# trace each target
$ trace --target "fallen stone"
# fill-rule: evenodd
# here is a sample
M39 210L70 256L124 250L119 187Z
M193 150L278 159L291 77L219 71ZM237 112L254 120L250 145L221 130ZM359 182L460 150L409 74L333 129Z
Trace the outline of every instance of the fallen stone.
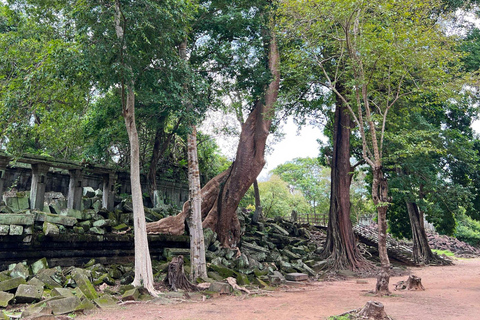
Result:
M62 287L62 283L57 280L59 280L57 276L56 275L57 270L55 269L43 269L39 271L35 277L44 283L47 288L51 289L55 288Z
M111 225L111 221L107 219L100 219L102 220L98 220L94 222L93 223L93 227L104 227L109 226Z
M308 280L308 275L303 273L289 273L285 275L286 280L295 281L304 281Z
M140 293L137 287L127 291L122 295L121 299L124 301L135 300L133 301L138 300Z
M19 285L24 284L26 284L26 282L24 278L18 277L19 278L14 278L10 279L0 282L0 291L9 291L15 289L17 289Z
M26 226L33 225L35 220L35 215L31 214L20 213L16 213L14 214L0 214L0 224L3 225L21 225Z
M67 208L69 209L63 209L60 213L61 216L65 216L74 218L78 220L86 220L91 219L91 213L90 215L87 211L83 211Z
M105 234L105 230L102 229L98 227L93 227L89 229L90 232L96 234L101 235Z
M46 286L45 285L43 282L38 279L34 277L35 278L32 278L28 281L27 282L28 285L32 285L42 287Z
M95 195L95 190L91 187L83 187L83 196L87 198L93 198Z
M42 258L31 264L31 269L33 274L36 275L39 271L44 269L48 269L48 263L46 258Z
M289 236L289 232L277 224L270 224L271 230L285 236Z
M34 286L32 285L23 284L19 285L16 291L15 296L16 302L21 303L30 303L34 302L39 301L42 299L43 291L43 287Z
M65 288L55 288L51 290L50 295L53 297L61 296L62 297L71 297L75 296L71 289Z
M98 293L96 292L94 287L86 275L81 269L77 268L75 268L72 273L72 276L74 280L78 287L88 299L93 300L97 298L98 298Z
M97 298L93 300L95 304L99 307L103 309L113 308L116 307L118 300L116 300L113 296L106 294L101 297Z
M28 278L30 274L28 268L22 263L17 263L14 267L10 272L10 277L13 278L22 277L20 278L26 279Z
M221 294L229 294L234 291L233 290L231 286L227 283L223 282L214 282L210 285L209 290L210 291L217 292Z
M253 244L246 242L242 242L241 246L244 248L261 252L268 254L271 251L265 248L260 246Z
M30 205L29 202L28 195L29 194L25 193L18 192L16 197L5 197L5 204L15 212L19 212L21 211L28 210Z
M43 225L43 234L44 232L45 236L52 235L56 235L60 234L60 232L59 227L52 223L45 221Z
M8 303L13 299L15 295L14 294L2 291L0 291L0 307L4 307L3 308L7 307Z
M272 285L279 285L284 284L286 280L284 276L278 271L274 271L272 275L269 275L269 280Z
M40 222L44 222L46 221L51 223L56 224L67 226L73 226L77 223L77 219L72 217L63 216L55 214L50 214L41 212L37 212L35 218L35 220Z
M171 258L175 256L182 255L185 257L190 255L190 249L174 248L164 248L163 253L163 255L166 259Z
M81 303L80 299L74 296L75 297L70 297L54 300L49 301L46 303L52 310L53 314L57 315L62 314L66 314L79 310L79 305L80 307Z

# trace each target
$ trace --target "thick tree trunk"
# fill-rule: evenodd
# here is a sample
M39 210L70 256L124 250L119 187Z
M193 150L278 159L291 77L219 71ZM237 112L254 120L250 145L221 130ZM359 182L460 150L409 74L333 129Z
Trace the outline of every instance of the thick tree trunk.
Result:
M382 303L377 301L368 301L364 307L359 311L358 316L362 318L362 319L381 320L388 319L388 317L384 309L384 307Z
M386 241L387 237L387 228L386 213L389 200L388 193L388 185L387 180L384 176L380 166L373 168L372 194L373 202L377 206L378 220L378 249L381 266L381 271L377 278L375 293L380 296L390 294L389 288L390 270L390 263L387 251Z
M131 154L130 167L130 173L132 196L134 223L135 262L135 277L132 284L135 286L143 286L153 295L157 295L153 286L153 275L148 243L146 228L146 224L140 180L139 158L139 147L138 134L135 122L135 112L134 108L135 100L133 87L128 85L126 104L123 113L129 138Z
M428 239L424 228L423 219L423 213L419 209L416 203L407 201L406 203L411 225L412 232L413 248L413 256L414 262L418 264L422 263L425 264L429 264L438 260L433 253L428 243Z
M184 272L184 259L182 255L174 257L168 266L167 276L164 281L166 285L176 292L179 289L187 291L196 291L197 287L193 284L189 282Z
M206 267L205 248L202 224L201 207L202 198L201 200L200 176L199 172L197 146L196 133L196 127L192 125L192 132L187 136L188 152L188 173L190 196L190 208L187 219L190 235L190 248L191 270L191 277L194 281L199 278L208 279Z
M350 269L355 270L360 269L366 266L366 262L357 248L350 218L350 187L352 176L350 161L350 129L351 125L350 114L338 98L335 112L333 142L333 153L331 165L331 187L330 206L327 233L327 240L322 254L324 258L332 259L334 262L334 268L341 269Z
M279 54L275 37L272 26L270 37L265 39L269 51L268 58L268 66L273 78L268 86L262 99L257 101L247 119L243 125L237 150L236 159L230 168L210 181L202 190L202 217L207 211L207 215L203 222L203 227L213 229L217 234L219 240L224 247L236 247L240 239L240 224L236 212L239 203L241 199L260 173L265 163L264 154L266 142L274 113L274 105L277 99L280 79L279 64ZM174 218L167 218L149 224L148 231L152 233L163 233L167 231L178 231L183 228L183 221L188 205L184 205L184 211Z

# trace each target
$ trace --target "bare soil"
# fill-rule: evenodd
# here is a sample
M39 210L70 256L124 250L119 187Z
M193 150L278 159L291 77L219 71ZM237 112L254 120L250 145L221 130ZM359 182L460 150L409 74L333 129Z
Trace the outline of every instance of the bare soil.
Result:
M323 282L314 282L301 286L279 288L272 292L263 292L259 294L238 296L224 295L202 301L202 296L198 295L182 302L165 304L165 299L158 299L147 302L120 305L113 309L98 311L89 315L76 318L83 320L121 320L140 319L144 320L157 319L188 320L257 320L323 319L362 307L370 300L380 301L384 304L386 313L395 320L427 320L480 319L480 258L464 260L456 260L454 266L410 268L411 273L421 278L426 291L393 291L393 285L401 280L406 280L408 276L390 278L390 285L393 295L379 298L367 293L374 288L376 278L363 279L351 278L343 281Z

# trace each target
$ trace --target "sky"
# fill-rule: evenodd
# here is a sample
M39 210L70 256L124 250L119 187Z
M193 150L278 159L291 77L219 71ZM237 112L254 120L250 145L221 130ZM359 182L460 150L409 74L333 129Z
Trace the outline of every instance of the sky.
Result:
M281 140L270 135L267 141L266 164L259 176L259 181L263 181L268 180L269 172L281 164L299 157L316 157L319 153L319 146L317 139L326 140L322 133L322 128L309 125L305 125L299 131L297 125L293 122L293 117L289 117L286 122L282 124L281 130L284 134ZM230 160L234 159L238 143L238 134L227 135L219 132L219 128L227 127L239 129L238 121L231 115L220 113L213 113L208 116L199 129L203 132L207 133L215 137L222 153Z

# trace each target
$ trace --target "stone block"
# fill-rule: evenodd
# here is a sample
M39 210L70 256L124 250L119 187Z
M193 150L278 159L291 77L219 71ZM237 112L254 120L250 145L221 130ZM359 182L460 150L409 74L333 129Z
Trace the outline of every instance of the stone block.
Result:
M74 296L75 297L70 297L54 300L49 301L45 304L52 309L53 314L57 315L62 314L66 314L79 310L79 305L80 307L81 303L80 299Z
M107 294L105 294L101 297L99 297L93 300L95 304L99 307L103 309L113 308L117 306L117 302L119 301L112 296Z
M15 296L16 302L21 303L30 303L38 301L40 301L42 297L43 293L43 287L40 287L32 285L24 284L20 284L22 285L19 285L16 291Z
M35 220L35 214L19 213L13 214L0 214L0 225L19 225L28 226L33 225Z
M123 302L124 301L134 300L134 301L138 300L140 293L138 288L133 288L133 289L126 291L122 296L121 298Z
M24 278L18 277L20 278L13 278L0 282L0 291L10 291L18 288L18 286L22 284L26 284L26 282Z
M268 254L271 251L266 248L259 246L255 244L253 244L246 242L242 242L241 245L242 249L245 248L247 249L256 251L261 252Z
M250 283L250 281L247 276L247 275L239 273L236 278L237 282L237 284L242 286L251 284Z
M72 217L63 216L56 214L50 214L41 212L37 212L35 218L36 221L43 222L47 221L48 222L61 225L68 226L73 226L77 223L77 219Z
M22 193L18 192L16 197L5 197L4 200L5 200L5 204L15 212L19 212L21 211L28 210L30 205L29 202L28 193Z
M89 232L99 235L101 235L105 234L105 230L98 227L93 227L89 229Z
M9 227L9 225L5 225L1 224L0 227L0 236L5 236L9 234L10 225Z
M169 258L171 258L175 256L182 255L187 258L190 254L190 249L178 248L164 248L163 252L163 256L168 259Z
M23 233L23 226L19 225L10 225L9 235L14 236L21 236Z
M97 299L98 295L93 285L90 281L86 275L81 269L75 268L72 273L72 276L74 280L78 287L82 292L88 299L92 300Z
M60 230L58 226L52 223L45 221L43 225L43 234L44 232L45 236L52 235L56 235L60 234Z
M234 291L233 290L231 286L227 283L223 282L214 282L210 285L209 290L210 291L217 292L221 294L229 294Z
M0 282L13 278L10 275L10 270L5 270L1 272L0 273Z
M91 214L85 211L83 211L72 209L63 209L60 213L61 216L65 216L74 218L78 220L88 220L91 218Z
M308 275L303 273L289 273L285 275L286 280L293 281L304 281L308 280Z
M72 289L64 288L55 288L51 290L50 295L53 297L61 296L64 297L72 297L76 295L72 292Z
M47 288L51 289L55 288L62 287L62 284L60 280L56 275L57 270L55 269L42 269L37 273L36 278L43 282Z
M98 200L97 200L93 202L92 207L95 213L99 213L101 211L102 207L102 201Z
M65 199L55 199L51 201L49 205L51 213L55 213L58 214L63 210L67 208L67 200Z
M15 295L14 294L2 291L0 291L0 307L4 307L3 308L7 307L8 303L13 299Z
M87 198L93 198L95 195L95 190L91 187L83 187L83 196Z
M30 273L28 267L26 266L22 263L17 263L13 268L10 273L10 277L13 278L22 277L20 278L26 279L29 277Z
M36 275L40 270L44 269L48 269L48 263L46 259L47 258L43 258L38 260L32 264L31 263L31 268L34 275Z
M280 234L285 236L289 236L289 232L277 224L272 224L268 225L270 226L272 231Z
M111 220L107 219L100 219L102 220L98 220L94 222L93 223L93 227L106 227L111 225Z
M40 280L34 277L35 278L31 278L28 282L27 280L27 284L32 285L43 287L46 285Z
M284 284L286 280L284 276L278 271L274 271L272 275L269 275L269 280L272 285L279 285Z

